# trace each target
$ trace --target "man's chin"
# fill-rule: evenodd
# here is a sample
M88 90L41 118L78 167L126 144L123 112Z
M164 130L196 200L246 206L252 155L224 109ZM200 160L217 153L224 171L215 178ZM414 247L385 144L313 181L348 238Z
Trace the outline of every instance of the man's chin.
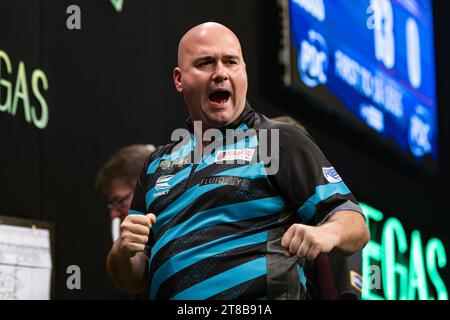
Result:
M208 112L208 114L205 114L206 121L207 121L206 125L213 128L219 128L224 127L228 125L233 122L233 116L232 112L229 111L231 110L215 110L211 112Z
M208 119L202 123L205 129L214 128L221 128L227 126L228 123L224 121L213 119Z

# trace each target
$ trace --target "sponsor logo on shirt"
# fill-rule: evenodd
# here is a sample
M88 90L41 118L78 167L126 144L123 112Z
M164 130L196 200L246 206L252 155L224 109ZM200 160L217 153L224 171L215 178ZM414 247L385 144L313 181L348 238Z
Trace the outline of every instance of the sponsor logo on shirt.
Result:
M338 183L342 181L341 177L339 175L336 170L333 167L325 168L326 167L322 168L322 169L324 176L330 184L331 183Z
M169 190L164 190L166 191L158 192L153 194L153 198L159 197L164 195L168 194Z
M252 157L253 159L254 149L235 149L233 150L221 151L216 155L215 162L226 161L234 161L236 160L251 161Z
M203 178L200 182L199 186L200 186L215 184L229 185L236 186L240 186L241 184L244 179L242 178L227 176L214 176L216 177L211 177Z
M159 177L156 182L155 187L156 191L160 191L153 194L153 198L168 194L169 190L167 190L171 187L169 183L170 179L174 176L172 175L166 175Z
M155 189L158 191L166 190L170 188L169 180L174 176L172 175L166 175L159 177L156 182Z
M359 291L362 292L363 288L363 280L361 275L360 275L356 272L352 270L351 272L350 270L350 277L351 285Z
M178 168L181 167L185 166L189 164L189 160L186 156L185 158L178 158L172 161L170 160L163 160L159 163L159 167L164 170L168 169L172 169L178 167Z

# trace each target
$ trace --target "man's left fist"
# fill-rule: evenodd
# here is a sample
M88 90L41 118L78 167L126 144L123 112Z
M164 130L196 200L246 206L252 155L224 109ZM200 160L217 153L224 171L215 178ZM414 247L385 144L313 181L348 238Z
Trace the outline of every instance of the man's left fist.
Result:
M293 224L287 231L282 238L281 245L286 250L285 254L289 257L296 255L301 259L305 258L310 261L314 261L320 253L328 253L336 246L336 236L331 232L322 226L316 227L299 224Z

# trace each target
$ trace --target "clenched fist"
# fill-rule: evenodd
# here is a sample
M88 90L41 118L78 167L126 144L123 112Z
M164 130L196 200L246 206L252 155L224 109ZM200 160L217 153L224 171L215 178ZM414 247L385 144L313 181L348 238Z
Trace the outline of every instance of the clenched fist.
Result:
M146 215L128 215L122 223L120 228L121 228L120 242L119 247L120 253L123 257L130 258L135 256L139 252L144 252L147 243L149 239L150 231L153 225L156 221L156 216L153 214Z
M305 258L310 261L314 261L320 253L329 253L335 246L337 242L336 234L322 227L316 227L299 224L293 224L282 237L281 245L285 250L286 256L291 257L296 255L301 259Z

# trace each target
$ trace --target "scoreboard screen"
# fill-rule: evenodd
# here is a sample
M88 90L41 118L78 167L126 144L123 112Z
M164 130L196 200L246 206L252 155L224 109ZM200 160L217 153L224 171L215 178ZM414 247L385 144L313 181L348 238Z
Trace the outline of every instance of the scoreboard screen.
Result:
M299 89L303 92L314 96L330 107L361 121L387 139L393 140L397 146L419 159L428 156L437 161L437 116L433 17L432 0L279 0L284 10L284 47L280 55L281 60L285 67L284 82L288 87Z

